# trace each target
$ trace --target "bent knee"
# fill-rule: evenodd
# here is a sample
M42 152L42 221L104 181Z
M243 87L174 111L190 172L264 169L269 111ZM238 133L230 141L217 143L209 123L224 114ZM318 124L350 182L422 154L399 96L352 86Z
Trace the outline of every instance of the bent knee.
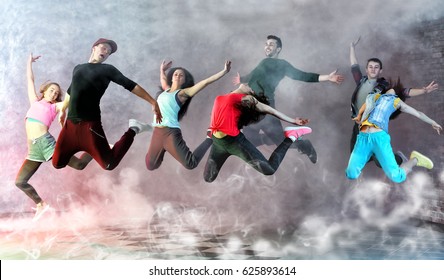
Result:
M210 177L204 176L204 178L205 182L210 183L211 183L217 178L215 177Z
M388 178L395 183L401 183L405 181L406 179L406 174L404 170L400 168L399 170L392 172L388 174L387 175Z
M108 164L104 169L108 171L110 171L114 170L117 166L116 164Z
M197 166L197 164L186 164L182 165L188 170L191 170L196 168Z
M345 172L346 173L346 177L351 180L353 180L357 179L360 175L361 172L358 170L354 168L347 168Z
M26 182L21 180L16 180L15 182L15 186L19 188L21 188L25 186L26 184Z
M157 166L147 163L146 166L147 169L151 171L158 169L160 165L157 165Z
M265 170L267 171L263 171L262 174L266 176L270 176L274 174L275 174L276 170Z

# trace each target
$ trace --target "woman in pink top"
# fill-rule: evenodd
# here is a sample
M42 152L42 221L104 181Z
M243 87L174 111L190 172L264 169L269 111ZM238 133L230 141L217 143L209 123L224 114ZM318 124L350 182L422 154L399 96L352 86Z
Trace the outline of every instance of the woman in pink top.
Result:
M27 73L28 95L30 103L30 107L26 115L25 122L28 146L28 154L17 175L15 183L17 187L21 190L36 203L36 211L33 221L37 220L41 215L49 209L49 205L44 202L32 185L28 183L29 179L33 176L42 163L51 160L55 146L55 139L48 131L51 124L59 112L59 122L63 123L66 109L61 101L61 90L59 84L52 82L47 82L41 85L38 95L35 89L34 78L32 65L40 56L35 57L30 54L27 64ZM80 159L74 156L70 160L69 166L76 169L81 170L92 160L91 155L84 153Z

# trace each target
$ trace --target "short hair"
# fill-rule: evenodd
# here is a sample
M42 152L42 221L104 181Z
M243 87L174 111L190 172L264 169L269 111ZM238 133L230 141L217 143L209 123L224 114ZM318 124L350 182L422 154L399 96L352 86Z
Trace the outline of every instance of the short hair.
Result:
M280 38L274 35L268 35L267 38L267 40L272 39L276 40L277 42L277 46L278 48L282 48L282 42Z
M382 66L382 61L380 59L376 58L371 58L367 60L367 67L370 61L371 62L375 62L379 64L380 65L380 69L384 68Z

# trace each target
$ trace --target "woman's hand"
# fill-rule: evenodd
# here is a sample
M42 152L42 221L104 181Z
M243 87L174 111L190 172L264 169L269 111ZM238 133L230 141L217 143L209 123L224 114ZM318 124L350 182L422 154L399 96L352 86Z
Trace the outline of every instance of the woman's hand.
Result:
M225 73L228 73L231 69L231 61L227 60L225 62L224 69Z
M163 60L160 66L160 71L164 72L169 69L172 65L172 61L167 62L164 60Z
M433 129L435 129L440 136L441 130L442 132L442 127L437 123L433 123L435 124L432 124Z
M299 118L295 118L294 123L295 124L300 125L302 125L300 126L305 125L309 123L309 119L302 118L298 117Z

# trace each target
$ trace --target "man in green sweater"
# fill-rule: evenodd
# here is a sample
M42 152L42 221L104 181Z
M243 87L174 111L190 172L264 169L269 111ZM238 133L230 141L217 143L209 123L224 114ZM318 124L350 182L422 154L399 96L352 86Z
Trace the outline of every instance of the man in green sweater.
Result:
M234 84L245 82L253 89L255 93L264 93L268 98L271 106L275 109L275 89L284 77L288 77L292 79L307 82L317 82L328 81L339 84L343 81L344 77L338 74L334 71L327 75L322 75L315 73L304 72L296 68L284 59L279 59L278 56L282 48L282 42L280 38L274 35L268 35L265 47L265 52L266 58L262 60L256 68L249 74L245 76L238 75L233 79ZM283 139L283 127L278 119L266 116L263 120L253 125L246 127L243 131L244 135L256 146L264 145L279 145ZM297 148L299 152L307 155L313 164L317 162L317 155L313 146L309 140L295 141L292 147ZM259 134L262 129L263 134Z

